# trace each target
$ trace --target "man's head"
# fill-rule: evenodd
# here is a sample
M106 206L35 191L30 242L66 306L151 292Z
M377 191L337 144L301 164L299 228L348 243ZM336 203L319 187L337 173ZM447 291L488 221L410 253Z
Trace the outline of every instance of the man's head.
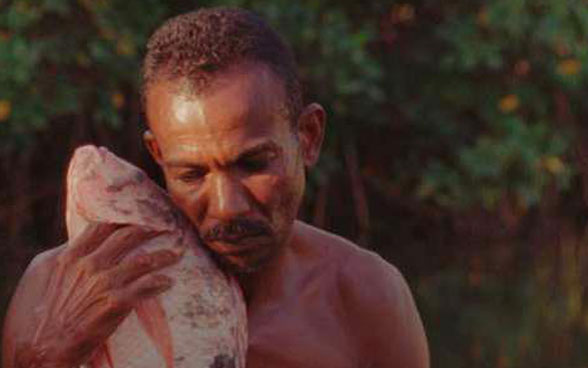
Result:
M150 38L143 66L143 92L148 89L149 85L161 79L175 79L186 76L190 81L190 87L197 93L206 89L217 74L221 73L231 66L247 61L259 62L269 67L282 80L287 94L286 107L292 121L295 121L302 108L302 93L296 65L291 50L282 40L261 18L250 12L233 8L209 8L177 16L164 23Z
M211 9L181 16L166 23L154 35L149 45L144 68L144 103L150 130L145 133L145 141L151 153L162 168L171 197L196 226L207 245L222 262L238 272L253 271L272 258L286 243L304 191L305 169L315 163L319 155L325 120L324 110L317 104L294 108L300 91L295 74L294 63L277 35L258 18L242 10ZM282 54L271 55L272 50Z

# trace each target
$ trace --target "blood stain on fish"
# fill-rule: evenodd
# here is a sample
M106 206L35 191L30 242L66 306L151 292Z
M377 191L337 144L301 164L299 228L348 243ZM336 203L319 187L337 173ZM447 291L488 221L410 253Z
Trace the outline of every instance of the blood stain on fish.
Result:
M157 204L149 200L145 199L137 199L136 202L143 216L149 218L157 218L163 221L167 226L175 222L175 216L168 210L164 209Z
M235 368L235 358L230 356L226 354L220 354L215 357L214 361L210 367L208 368Z

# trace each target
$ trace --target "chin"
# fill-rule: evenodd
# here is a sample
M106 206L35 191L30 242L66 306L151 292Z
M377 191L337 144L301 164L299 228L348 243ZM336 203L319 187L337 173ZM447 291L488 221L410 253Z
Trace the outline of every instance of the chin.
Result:
M260 255L244 257L245 256L224 256L219 254L213 253L213 257L224 270L238 276L244 276L256 273L265 267L274 257L274 253L270 252L265 253Z

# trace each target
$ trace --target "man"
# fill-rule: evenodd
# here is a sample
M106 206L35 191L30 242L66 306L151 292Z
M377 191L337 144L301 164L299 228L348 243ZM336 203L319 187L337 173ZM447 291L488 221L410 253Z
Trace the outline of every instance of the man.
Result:
M236 275L244 292L248 310L249 343L247 366L254 367L387 367L428 368L428 349L423 329L409 290L400 273L383 259L341 238L295 220L305 186L305 173L318 159L324 131L325 111L316 103L303 106L295 64L288 48L262 20L244 10L213 8L173 18L156 31L149 42L143 70L145 111L150 127L144 136L147 147L164 172L167 188L176 205L189 217L220 264ZM161 293L173 282L156 272L178 260L178 256L165 251L119 262L121 250L128 251L152 235L136 228L95 225L66 247L62 246L37 256L28 268L16 292L6 319L3 349L5 368L64 368L82 365L98 344L108 337L139 300Z

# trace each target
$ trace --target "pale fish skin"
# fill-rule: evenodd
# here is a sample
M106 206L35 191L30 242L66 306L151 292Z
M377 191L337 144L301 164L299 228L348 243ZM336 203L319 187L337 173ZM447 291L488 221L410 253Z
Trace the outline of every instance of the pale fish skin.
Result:
M146 242L128 257L141 252L181 247L185 250L181 260L161 272L174 279L173 287L160 295L140 304L121 324L102 347L98 349L86 367L105 368L246 368L247 334L246 307L240 288L235 280L218 269L201 244L191 224L172 203L167 193L147 177L143 171L116 156L103 147L83 146L76 150L70 163L67 176L67 199L66 220L69 238L75 237L91 222L139 225L162 233L158 236Z

